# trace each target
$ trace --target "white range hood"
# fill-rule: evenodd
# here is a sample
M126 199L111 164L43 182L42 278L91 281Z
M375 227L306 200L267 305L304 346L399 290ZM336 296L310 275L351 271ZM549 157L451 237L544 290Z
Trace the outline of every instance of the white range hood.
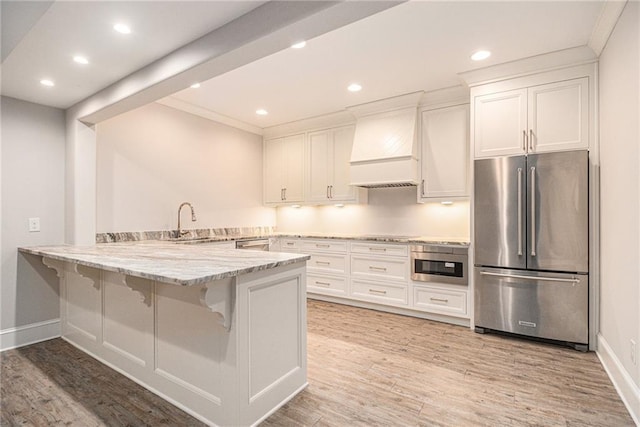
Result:
M398 187L414 186L418 184L418 163L416 138L417 134L417 119L418 113L417 104L422 93L403 96L401 100L406 104L407 99L412 100L413 106L400 108L380 113L372 113L358 116L357 120L350 164L350 173L351 185L369 188Z

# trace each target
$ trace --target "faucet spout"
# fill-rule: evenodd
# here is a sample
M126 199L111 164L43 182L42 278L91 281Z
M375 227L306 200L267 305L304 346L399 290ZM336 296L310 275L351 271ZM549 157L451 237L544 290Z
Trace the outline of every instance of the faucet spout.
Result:
M188 206L190 208L191 212L191 218L192 222L196 222L196 216L195 211L192 205L188 202L184 202L179 206L178 211L177 236L177 237L181 237L183 235L187 233L187 231L181 230L181 211L184 206Z

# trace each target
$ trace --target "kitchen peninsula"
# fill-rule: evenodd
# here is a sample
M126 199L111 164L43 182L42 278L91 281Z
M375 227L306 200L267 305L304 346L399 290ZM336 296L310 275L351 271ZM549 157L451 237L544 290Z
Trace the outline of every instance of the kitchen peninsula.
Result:
M19 252L40 256L44 264L56 271L60 281L60 320L64 339L208 424L217 425L256 425L307 385L306 358L306 324L305 265L308 255L217 248L205 244L183 245L168 242L146 241L85 246L58 246L21 248Z

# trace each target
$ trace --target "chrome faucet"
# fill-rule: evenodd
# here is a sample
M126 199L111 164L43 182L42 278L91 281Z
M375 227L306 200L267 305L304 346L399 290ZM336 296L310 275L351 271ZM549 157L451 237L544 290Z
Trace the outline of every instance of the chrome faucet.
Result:
M181 237L188 232L184 230L181 230L181 218L180 220L181 209L186 205L187 207L188 205L191 210L191 218L192 222L196 222L196 217L194 209L192 205L188 202L183 202L179 207L178 211L177 236L177 237Z

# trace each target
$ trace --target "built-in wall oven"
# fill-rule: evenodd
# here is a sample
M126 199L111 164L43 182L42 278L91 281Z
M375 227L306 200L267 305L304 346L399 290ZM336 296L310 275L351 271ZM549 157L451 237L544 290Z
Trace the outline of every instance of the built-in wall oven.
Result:
M415 281L447 283L461 285L468 285L468 271L467 267L468 259L468 246L459 244L430 244L410 245L411 257L411 279Z

